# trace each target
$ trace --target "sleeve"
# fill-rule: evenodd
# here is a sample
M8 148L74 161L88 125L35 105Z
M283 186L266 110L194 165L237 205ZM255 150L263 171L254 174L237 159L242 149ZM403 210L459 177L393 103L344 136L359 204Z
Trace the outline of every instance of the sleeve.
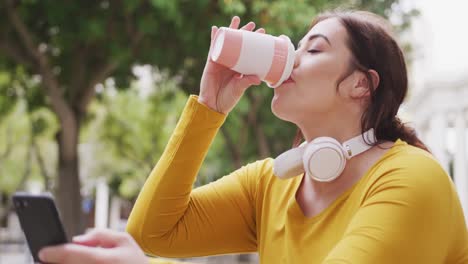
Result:
M148 263L151 264L195 264L193 263L183 261L185 262L183 262L171 260L160 258L151 258L150 256Z
M225 116L210 109L202 104L198 103L196 96L191 96L163 153L144 185L135 204L128 221L127 230L147 254L168 257L189 257L241 252L256 251L256 239L254 210L255 180L256 173L254 164L247 165L215 182L198 188L192 191L194 181L211 143L224 120Z
M359 209L350 223L341 239L322 263L327 264L354 264L393 263L408 264L423 263L427 264L436 263L445 263L452 232L453 217L452 216L455 190L448 176L438 163L431 158L425 157L408 157L396 168L390 169L371 184Z

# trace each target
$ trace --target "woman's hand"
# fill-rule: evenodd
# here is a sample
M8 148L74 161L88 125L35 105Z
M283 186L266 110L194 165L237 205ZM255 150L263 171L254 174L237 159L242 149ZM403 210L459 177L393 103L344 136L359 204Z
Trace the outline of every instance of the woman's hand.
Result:
M94 230L89 233L81 236L73 237L73 243L43 248L39 253L39 258L46 263L73 264L77 263L100 264L148 264L149 260L130 235L126 233L107 230Z
M215 36L218 29L216 26L213 26L211 32L211 42L210 49L207 60L201 80L200 89L199 101L212 109L221 113L228 114L234 107L240 99L246 89L253 85L259 85L261 81L258 77L253 75L243 76L236 72L222 65L216 63L211 60L211 53ZM240 17L234 16L229 27L234 29L238 29L240 22ZM255 22L250 22L241 28L243 30L253 31L255 27ZM255 32L265 33L265 29L261 28Z

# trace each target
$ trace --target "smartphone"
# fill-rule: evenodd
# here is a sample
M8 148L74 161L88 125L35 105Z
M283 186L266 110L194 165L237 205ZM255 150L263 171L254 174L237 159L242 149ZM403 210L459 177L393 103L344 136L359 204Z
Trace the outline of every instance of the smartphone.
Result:
M35 262L40 262L38 255L39 250L46 246L56 245L66 243L68 241L52 195L47 193L36 195L17 192L12 197L14 207L19 219L21 227L24 233L31 253Z

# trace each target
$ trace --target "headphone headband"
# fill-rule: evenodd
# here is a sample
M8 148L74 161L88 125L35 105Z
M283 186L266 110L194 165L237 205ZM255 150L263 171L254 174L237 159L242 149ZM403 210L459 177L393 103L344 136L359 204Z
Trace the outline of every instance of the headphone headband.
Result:
M347 160L371 148L373 144L377 142L373 128L364 133L346 141L342 144L332 138L323 137L315 139L310 142L305 141L298 147L285 152L280 155L275 159L274 164L273 171L276 176L283 179L290 178L299 175L305 171L313 178L320 181L331 181L340 175L345 165ZM334 153L326 150L335 149Z
M343 148L345 151L346 158L349 159L367 150L371 147L369 144L373 144L377 141L375 137L374 130L372 127L371 129L367 131L363 134L355 137L347 141L342 144Z

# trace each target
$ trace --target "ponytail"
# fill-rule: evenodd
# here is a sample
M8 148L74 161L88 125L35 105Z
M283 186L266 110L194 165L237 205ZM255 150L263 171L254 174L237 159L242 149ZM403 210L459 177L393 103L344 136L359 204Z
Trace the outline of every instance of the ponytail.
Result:
M376 136L379 140L383 139L393 141L400 139L408 143L409 144L422 149L428 152L430 152L426 145L419 139L415 130L415 129L403 123L399 118L395 116L389 124L389 127L380 126L382 127L376 131Z

